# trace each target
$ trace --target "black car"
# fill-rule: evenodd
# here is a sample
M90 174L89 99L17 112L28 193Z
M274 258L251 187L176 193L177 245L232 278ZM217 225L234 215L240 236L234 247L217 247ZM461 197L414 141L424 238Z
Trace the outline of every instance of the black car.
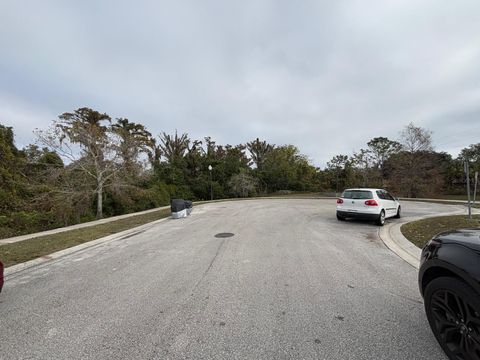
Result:
M421 264L419 272L419 283L420 291L424 299L426 314L432 331L443 349L450 359L456 359L469 360L480 359L480 229L466 229L439 234L429 241L422 251Z

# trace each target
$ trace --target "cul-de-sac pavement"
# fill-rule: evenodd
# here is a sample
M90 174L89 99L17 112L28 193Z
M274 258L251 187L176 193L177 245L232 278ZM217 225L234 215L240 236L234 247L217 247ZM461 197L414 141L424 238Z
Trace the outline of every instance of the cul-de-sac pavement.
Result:
M177 220L167 219L137 234L102 243L9 275L0 298L0 359L391 359L446 359L428 326L417 284L417 270L386 248L378 235L379 228L371 223L355 221L339 222L335 217L335 201L314 199L274 199L210 203L196 207L190 217ZM418 216L451 212L456 206L415 202L403 202L403 216ZM220 233L233 233L232 237L215 237Z

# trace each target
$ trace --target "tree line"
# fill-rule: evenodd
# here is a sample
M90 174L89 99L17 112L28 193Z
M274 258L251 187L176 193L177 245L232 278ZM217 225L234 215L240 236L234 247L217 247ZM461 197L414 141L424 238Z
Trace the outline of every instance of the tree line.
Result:
M454 159L451 154L435 151L432 141L432 132L411 123L401 131L398 141L389 139L385 137L375 137L368 142L366 147L350 155L337 155L329 161L323 174L327 177L331 189L340 190L349 187L379 187L388 189L397 195L410 198L429 197L437 197L443 195L465 195L466 176L464 172L464 162L468 161L470 165L470 178L476 171L480 171L480 143L473 144L461 150L460 154Z
M208 200L213 192L214 198L247 197L288 191L307 192L339 192L347 187L360 186L385 187L399 195L413 197L430 196L460 192L465 179L462 173L464 159L470 159L472 172L480 168L480 143L464 149L458 158L454 159L450 154L434 151L429 131L411 124L402 131L399 141L378 136L367 143L367 147L350 155L335 155L324 169L318 168L294 145L276 145L257 138L244 144L232 145L219 145L210 136L200 140L191 139L186 133L152 135L143 124L124 118L113 119L107 114L88 108L80 108L60 115L49 128L36 130L37 142L19 150L15 145L13 129L0 124L0 237L4 237L78 223L98 218L148 209L168 204L171 198L186 198L194 200Z

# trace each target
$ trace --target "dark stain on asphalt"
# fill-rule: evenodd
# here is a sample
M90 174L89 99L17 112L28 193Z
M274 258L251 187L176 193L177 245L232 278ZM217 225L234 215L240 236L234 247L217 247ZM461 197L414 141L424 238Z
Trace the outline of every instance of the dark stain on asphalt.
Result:
M321 343L320 339L316 339L313 341L317 344L320 344Z
M127 239L140 234L146 231L146 229L144 230L138 231L127 235L120 238L120 240L122 240Z
M344 321L344 316L335 316L336 319L340 321Z
M217 249L217 250L210 263L207 269L205 270L203 275L202 276L194 286L193 289L193 291L194 293L198 287L203 280L205 278L212 267L215 261L219 255L225 243L225 238L223 238ZM193 292L192 294L193 297Z
M284 311L282 311L282 315L286 315L286 312Z
M220 326L225 326L226 324L226 323L222 321L222 322L219 323Z
M227 238L232 237L235 235L232 233L225 232L223 233L218 233L215 235L213 235L217 238Z
M346 285L350 288L352 289L356 288L355 287L349 284Z
M376 241L378 239L376 235L374 234L367 234L366 237L366 239L370 241L371 242Z

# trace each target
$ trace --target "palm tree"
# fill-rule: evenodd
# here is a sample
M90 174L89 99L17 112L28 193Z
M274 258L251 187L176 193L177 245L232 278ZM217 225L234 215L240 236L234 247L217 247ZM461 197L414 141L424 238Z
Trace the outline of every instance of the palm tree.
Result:
M160 137L161 143L159 146L162 152L162 154L166 159L169 164L173 164L178 162L183 159L188 149L189 144L190 140L187 133L184 133L179 137L176 130L174 134L176 135L172 136L163 132Z
M112 132L120 138L119 146L118 150L123 161L124 169L127 173L131 173L133 171L140 152L146 152L151 140L151 133L147 131L144 125L131 122L125 118L117 118L117 122L112 125Z

